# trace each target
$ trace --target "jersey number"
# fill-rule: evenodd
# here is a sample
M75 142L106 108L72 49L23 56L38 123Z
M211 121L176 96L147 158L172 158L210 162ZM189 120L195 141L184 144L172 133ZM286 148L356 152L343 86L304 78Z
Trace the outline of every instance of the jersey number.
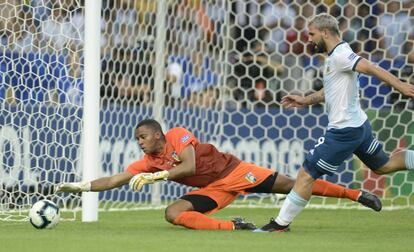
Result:
M321 137L319 138L317 144L313 147L315 148L324 143L325 139L324 137Z

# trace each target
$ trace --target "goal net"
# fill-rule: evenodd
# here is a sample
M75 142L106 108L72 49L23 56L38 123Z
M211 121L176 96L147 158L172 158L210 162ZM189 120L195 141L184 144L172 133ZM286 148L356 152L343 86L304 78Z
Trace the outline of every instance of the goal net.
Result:
M99 176L109 176L125 170L128 164L143 157L132 134L136 125L143 118L154 118L162 122L164 130L182 125L192 131L200 141L214 143L220 150L232 153L242 159L295 177L307 151L311 149L327 125L327 117L322 105L299 110L281 109L280 98L289 93L305 95L322 88L323 55L310 55L307 45L306 21L315 14L327 12L338 18L342 37L359 54L381 66L402 80L414 82L413 24L413 1L303 1L270 0L266 1L179 0L102 0L101 37L99 46L101 50L100 121L100 147L96 151L100 152ZM73 216L82 204L80 194L53 194L53 185L62 182L81 181L83 169L81 163L84 75L84 0L2 0L0 7L0 220L24 219L29 206L41 198L52 199ZM389 153L414 146L414 103L382 84L377 79L360 75L361 102L378 137ZM414 175L405 171L385 176L374 175L354 156L341 165L337 174L322 178L347 187L366 189L380 196L386 209L412 207ZM140 209L162 207L193 189L173 182L165 182L157 185L147 186L139 193L132 192L127 186L99 193L100 210ZM280 195L253 194L239 198L232 206L253 207L277 207L284 198ZM314 197L310 205L314 207L359 207L347 200Z

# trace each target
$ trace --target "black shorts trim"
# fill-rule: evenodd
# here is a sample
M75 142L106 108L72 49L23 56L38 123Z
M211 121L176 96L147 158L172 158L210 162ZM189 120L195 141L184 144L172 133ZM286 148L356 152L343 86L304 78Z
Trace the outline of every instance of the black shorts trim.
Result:
M271 193L272 191L273 186L278 175L278 172L274 172L273 174L266 178L263 182L258 185L257 185L254 187L246 189L245 192L254 193Z
M190 194L192 195L185 195L180 198L180 199L188 201L193 205L193 209L198 212L203 213L210 211L218 207L218 203L209 197L204 195Z

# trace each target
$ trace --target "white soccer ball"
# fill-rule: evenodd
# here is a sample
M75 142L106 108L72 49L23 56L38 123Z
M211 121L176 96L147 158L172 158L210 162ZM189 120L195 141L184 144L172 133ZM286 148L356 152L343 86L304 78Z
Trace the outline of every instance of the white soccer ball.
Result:
M59 223L60 217L60 212L58 207L56 204L49 200L41 200L37 202L30 208L29 214L30 222L35 228L39 229L43 229L45 228L50 229L54 227Z

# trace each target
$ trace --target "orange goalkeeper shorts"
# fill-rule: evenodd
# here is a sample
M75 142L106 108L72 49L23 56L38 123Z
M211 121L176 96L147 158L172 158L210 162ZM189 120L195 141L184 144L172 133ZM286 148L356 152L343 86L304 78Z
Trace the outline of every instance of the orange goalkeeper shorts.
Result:
M217 203L217 207L205 213L208 214L213 213L227 206L231 203L241 194L247 193L245 190L256 186L262 183L263 181L275 172L266 168L260 167L254 164L243 162L241 162L230 174L225 177L210 184L203 188L192 191L185 195L201 195L206 196L212 199Z

